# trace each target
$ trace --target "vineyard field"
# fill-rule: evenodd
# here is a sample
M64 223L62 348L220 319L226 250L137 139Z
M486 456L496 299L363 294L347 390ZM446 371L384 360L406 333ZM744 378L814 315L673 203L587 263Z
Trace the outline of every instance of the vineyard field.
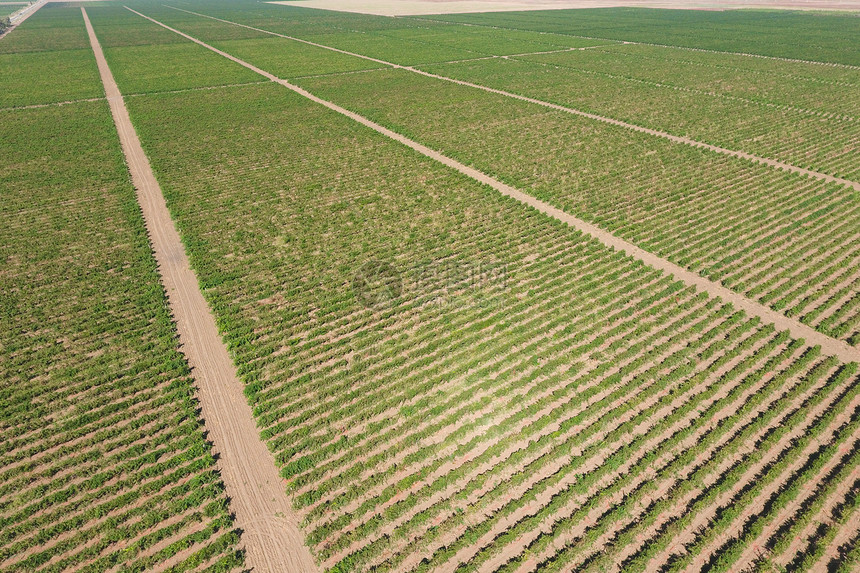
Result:
M704 13L687 10L648 10L629 8L610 11L601 10L545 11L426 16L425 19L519 29L566 35L594 37L712 51L749 54L856 66L860 66L860 54L848 39L857 35L857 25L851 15L821 12L811 16L799 11L763 11L756 13L729 10Z
M238 0L48 2L0 42L0 572L123 571L310 573L397 572L851 572L860 564L860 137L857 131L857 14L736 11L722 13L624 8L385 17ZM248 515L248 507L277 507L283 511Z
M775 159L849 179L860 179L860 165L856 94L860 81L860 71L843 67L831 72L831 67L801 62L780 62L776 68L782 72L769 83L763 82L761 70L751 71L723 66L710 73L710 83L705 83L710 69L701 65L678 62L677 52L702 60L703 53L661 47L657 56L653 47L637 45L612 46L613 41L530 31L432 24L420 19L396 19L407 23L398 28L357 29L345 34L342 23L325 20L320 25L330 26L327 32L304 31L305 27L276 17L271 23L256 24L264 29L402 65L422 65L427 71L514 92L717 145ZM190 14L163 9L153 12L163 20L185 25ZM651 48L649 59L620 58L616 55ZM489 55L502 56L526 54L512 59L485 59ZM430 66L425 65L452 59L454 64ZM711 63L723 55L705 54ZM246 16L239 15L239 22L252 25ZM448 53L454 46L460 53ZM729 55L730 62L739 57Z
M67 50L60 52L29 52L0 54L0 73L3 77L3 90L0 94L0 108L6 108L48 104L103 97L103 93L97 82L98 76L95 62L89 50Z
M197 413L190 371L178 348L175 331L106 102L95 101L57 107L3 111L0 138L0 184L3 190L0 231L0 313L3 325L0 338L0 571L108 570L112 568L227 571L241 566L242 558L214 458ZM28 20L16 33L62 9L50 7ZM36 97L44 85L30 84Z
M584 485L605 483L609 469L626 462L636 469L625 478L635 484L649 464L628 444L661 444L677 456L682 438L708 428L712 418L696 415L694 405L706 404L716 412L750 390L738 381L765 377L761 368L785 368L799 378L786 386L781 380L760 398L794 403L794 394L838 397L858 383L852 371L821 360L780 335L538 216L418 162L391 145L359 132L342 119L318 111L287 93L275 99L276 86L259 86L217 94L206 92L130 100L132 113L153 162L162 175L168 200L186 232L205 290L229 338L264 434L304 514L311 544L325 566L347 570L415 566L426 556L432 569L454 558L474 565L504 549L517 530L509 517L539 510L534 519L556 516L559 502L535 506L527 500L541 492L563 499L578 495L570 480L583 475L583 494L593 491L595 508L612 493ZM416 260L458 269L484 260L507 269L504 285L488 283L475 292L466 283L450 294L431 282L403 285L418 290L376 319L350 292L351 273L377 258L405 266ZM186 134L203 128L226 156L207 157ZM274 126L292 125L290 141L309 146L278 149ZM480 535L506 533L475 556L467 555ZM322 170L333 175L330 183L320 189L309 174ZM615 412L619 421L606 428L599 423L601 411ZM271 171L283 172L289 187L268 182ZM205 123L188 111L203 106L212 113ZM734 450L726 447L709 468L721 466ZM656 413L678 413L651 429ZM324 132L297 132L307 124L328 126ZM675 421L690 434L665 435ZM574 464L569 452L576 446L587 452ZM745 436L740 427L715 441ZM183 175L189 172L214 174L205 180ZM518 494L525 486L537 488L524 499ZM372 212L373 230L360 224ZM586 296L599 287L600 303ZM330 137L353 140L347 148ZM421 193L409 191L421 177ZM356 228L362 228L360 246L355 244ZM667 463L667 480L678 467ZM670 350L683 345L683 358ZM482 478L487 463L494 472ZM287 207L302 203L301 213Z
M838 315L821 326L843 338L856 337L858 284L856 275L858 215L855 192L843 186L829 185L667 142L658 144L643 136L490 94L475 94L468 88L413 76L403 71L384 71L354 76L298 80L312 91L422 141L593 222L649 250L758 299L818 327L820 317ZM820 258L805 247L826 229L834 233L832 246L818 245ZM725 208L725 225L714 226L703 223ZM372 94L382 86L391 96L384 107ZM671 169L673 178L658 178L654 174ZM847 236L836 233L843 220ZM739 191L726 197L725 190L735 188ZM826 259L837 264L820 265Z
M132 95L142 93L169 91L256 82L260 79L255 74L200 48L189 41L169 33L165 37L163 28L145 21L139 32L129 34L128 29L133 27L140 18L123 9L113 11L101 18L98 10L93 10L93 25L100 30L105 30L105 38L100 40L116 80L124 94ZM134 74L125 74L129 62L134 62ZM151 36L155 38L151 44L146 41Z
M715 54L665 50L658 53L653 47L637 45L620 45L570 53L527 56L523 59L572 69L703 92L716 96L734 98L776 106L790 107L840 117L855 117L860 109L860 104L852 96L852 88L857 89L860 73L849 74L842 70L820 70L820 66L795 64L781 72L764 68L752 69L737 67L737 63L727 62Z
M53 7L26 21L25 25L6 35L0 42L0 73L3 79L0 95L0 109L33 105L38 105L93 98L104 96L99 84L95 62L87 42L79 10ZM53 24L48 27L45 22Z
M801 167L855 180L860 178L857 146L860 141L860 127L852 114L858 83L846 87L829 86L828 95L843 102L840 111L810 110L752 101L742 101L727 95L711 95L711 91L695 91L600 71L580 70L576 62L577 55L564 54L526 56L522 59L467 62L425 67L426 71L524 95L712 144L790 163Z
M484 171L616 233L645 248L734 289L836 337L860 343L860 275L856 273L858 229L857 191L842 185L826 185L758 166L649 137L515 100L399 70L299 79L298 83L317 94ZM287 55L302 45L296 41L271 37L272 52ZM831 241L817 245L814 254L809 247L826 228L834 233ZM731 213L719 227L704 223L717 212ZM174 11L164 10L160 17L178 26L188 16L182 13L173 23ZM268 59L246 50L250 63L265 68ZM473 65L518 65L498 59ZM654 175L672 169L672 178ZM727 196L723 191L736 187L740 191ZM383 101L376 97L380 90L389 95ZM232 42L234 48L250 40Z
M82 25L79 10L72 7L52 6L51 9L39 14L38 18L30 18L26 26L19 27L15 33L6 35L0 43L0 54L28 52L55 52L61 50L89 49L87 38Z

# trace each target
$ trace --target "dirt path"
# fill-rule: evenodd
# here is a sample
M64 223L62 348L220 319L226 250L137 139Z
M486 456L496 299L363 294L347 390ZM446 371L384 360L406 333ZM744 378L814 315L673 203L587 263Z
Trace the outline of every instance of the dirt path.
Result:
M295 41L382 64L397 69L401 69L429 77L504 96L609 124L669 140L673 142L701 148L719 153L760 163L776 168L812 177L823 181L840 183L860 192L860 183L832 176L821 172L809 170L775 160L717 146L684 137L677 136L661 131L639 126L622 121L529 97L465 81L427 72L411 66L405 66L297 38L178 8L167 6L176 10Z
M504 195L511 197L596 239L606 246L623 252L655 268L673 275L686 284L720 298L751 316L757 316L767 323L773 323L778 330L788 330L794 338L803 339L810 345L820 345L823 352L837 357L844 362L860 362L860 350L815 330L747 298L733 291L644 250L597 227L499 181L473 168L467 166L369 120L362 116L316 96L305 90L180 31L126 7L132 12L233 61L319 104L348 117L441 163L458 171L483 184L489 185Z
M121 95L108 66L85 10L81 8L95 57L141 207L172 312L176 320L182 351L192 368L206 429L219 457L218 464L236 519L236 526L242 529L248 567L259 572L293 571L298 572L317 570L310 552L306 547L295 515L271 455L261 440L234 366L218 333L213 316L199 289L197 278L191 269L180 238L167 209L166 203L136 134Z

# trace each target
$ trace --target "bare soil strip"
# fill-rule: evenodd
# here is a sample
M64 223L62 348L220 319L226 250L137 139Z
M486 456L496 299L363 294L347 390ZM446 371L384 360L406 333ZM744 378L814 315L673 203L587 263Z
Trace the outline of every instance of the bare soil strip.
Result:
M429 148L377 124L362 116L316 96L311 93L253 65L127 7L132 12L233 61L315 102L352 119L370 128L476 180L492 187L498 191L595 238L608 247L621 251L655 268L671 274L686 284L720 298L752 316L756 316L768 323L772 323L780 330L788 330L793 337L804 339L807 343L820 346L824 353L833 355L845 362L860 361L860 350L852 347L846 343L832 338L749 299L735 292L644 250L599 228L501 182L475 169L462 164Z
M178 8L167 6L176 10L295 41L356 57L437 79L528 102L559 111L572 114L669 140L676 143L684 144L747 160L796 173L806 175L823 181L839 183L860 191L860 183L819 172L805 169L793 165L743 152L712 145L685 137L676 136L665 132L644 127L607 117L502 90L427 72L411 66L405 66L290 36Z
M236 526L242 529L248 566L257 571L317 571L315 563L298 527L298 519L287 496L272 457L261 440L234 366L218 333L213 316L200 290L163 196L131 122L129 115L83 6L82 12L108 100L126 158L170 305L176 321L183 352L192 368L208 436L219 455L218 466L236 518Z

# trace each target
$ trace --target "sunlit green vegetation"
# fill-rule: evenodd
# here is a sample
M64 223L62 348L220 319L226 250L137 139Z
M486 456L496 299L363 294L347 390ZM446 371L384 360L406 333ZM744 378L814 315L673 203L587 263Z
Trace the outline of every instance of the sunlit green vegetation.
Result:
M40 109L3 112L0 142L0 184L4 190L0 218L2 272L0 276L0 377L3 389L0 406L0 564L3 571L67 570L86 565L98 571L120 566L132 570L176 566L176 570L233 569L241 564L225 495L199 420L189 369L178 349L176 336L106 102L95 102Z
M300 515L306 540L324 571L541 570L849 570L856 561L860 381L856 364L847 364L619 252L116 5L87 8L212 312L235 363L260 431ZM193 399L193 379L181 354L106 101L2 112L0 127L0 184L9 190L0 209L0 309L2 313L0 425L0 569L14 571L89 569L227 570L242 566L241 544ZM520 189L840 340L860 343L860 203L853 189L359 58L172 9L160 3L136 1L134 8ZM763 14L714 16L632 10L532 13L517 21L503 14L417 18L386 18L247 2L200 0L179 7L403 65L414 65L641 123L672 120L684 134L719 137L780 159L854 175L852 68L619 43L657 36L678 44L789 56L794 48L774 35L800 25L800 16L773 16L770 31L750 39L746 26L768 24ZM30 58L46 69L73 68L75 49L38 51L39 30L82 27L79 8L56 7L38 14L12 33L36 30L10 58ZM77 86L100 89L89 52L64 93L56 84L27 84L25 73L0 76L10 106L66 100ZM834 35L853 33L838 16L827 17L806 57L852 59ZM716 22L735 39L708 32ZM504 26L463 26L445 19ZM755 141L767 120L775 127ZM697 35L675 30L684 21Z

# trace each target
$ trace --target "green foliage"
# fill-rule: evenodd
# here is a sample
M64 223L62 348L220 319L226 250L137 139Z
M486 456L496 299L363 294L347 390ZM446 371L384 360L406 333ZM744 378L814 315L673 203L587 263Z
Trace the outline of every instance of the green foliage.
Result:
M3 88L0 92L0 108L45 104L102 97L105 93L98 82L97 68L91 49L85 50L67 50L59 52L28 52L0 54L0 74ZM9 37L14 37L20 30L16 28Z
M500 96L398 70L296 80L312 92L359 113L593 223L644 248L758 300L839 338L848 339L858 331L858 283L849 260L860 247L854 232L860 224L860 204L849 187L819 183L800 176L667 141ZM521 66L516 62L493 66Z
M162 569L185 551L193 553L177 571L200 562L222 572L242 568L236 534L224 535L232 528L225 495L197 415L189 367L178 350L177 337L107 103L100 101L3 112L0 127L0 260L4 261L0 279L0 428L0 558L4 571L144 569ZM0 59L33 76L4 74L0 99L8 106L103 94L90 51L64 50L0 55ZM54 29L45 22L67 23L50 8L43 8L0 44L31 27L46 35ZM76 9L78 27L83 28L80 10Z
M860 55L853 46L858 40L858 28L855 14L780 10L762 11L725 11L707 12L691 10L662 10L642 8L613 8L609 9L586 9L429 16L425 18L451 22L457 22L566 35L575 35L720 51L759 54L768 56L839 63L856 66L860 65Z
M191 90L260 78L115 6L89 9L122 90L144 94L126 102L252 406L256 421L303 519L307 543L329 571L540 568L544 570L649 570L658 556L673 570L701 556L712 570L733 570L743 551L779 522L768 542L775 552L802 533L808 542L793 566L812 568L855 508L858 372L724 304L275 84ZM176 348L176 338L105 102L4 112L0 261L2 330L0 376L9 392L0 399L0 561L20 570L73 567L226 571L241 567L243 558L225 495L198 421L188 366ZM403 71L355 73L375 64L139 1L132 5L270 71L290 77L340 75L300 81L311 90L842 339L856 340L860 297L856 296L857 203L847 190ZM726 88L712 55L654 56L650 48L622 46L548 57L542 63L494 59L461 68L503 85L539 90L588 94L641 91L643 101L663 105L666 92L684 93L690 116L714 109L702 92L721 88L729 115L795 96L766 71L733 56ZM447 24L213 0L193 8L253 25L409 63L603 44L603 40L537 32L551 17L537 13L533 30L492 32ZM368 304L364 288L381 268L397 291L379 305ZM819 89L847 71L826 69L816 78L822 108L841 105L846 89ZM749 93L757 73L767 78L759 101ZM651 85L664 75L678 90ZM839 51L823 34L822 51ZM775 74L794 73L781 61Z

